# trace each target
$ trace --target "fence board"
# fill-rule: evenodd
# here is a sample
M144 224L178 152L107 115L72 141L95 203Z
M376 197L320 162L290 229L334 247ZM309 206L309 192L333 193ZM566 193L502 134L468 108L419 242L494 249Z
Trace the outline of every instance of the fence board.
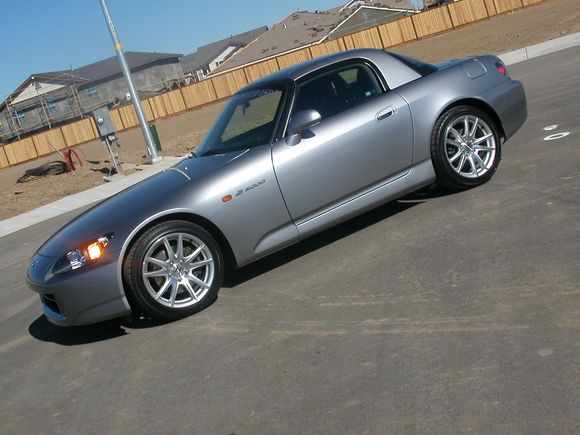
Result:
M142 101L141 99L142 107L146 120L149 122L152 122L156 120L155 116L153 114L150 103L150 99L143 99Z
M498 13L502 13L517 9L523 7L522 1L520 0L494 0L495 6Z
M488 16L484 0L463 0L456 3L451 3L447 5L453 26L456 27L487 18Z
M197 107L217 100L216 93L210 80L204 80L185 87L180 90L182 94L185 106L189 109Z
M30 160L38 157L32 138L28 137L19 141L4 145L4 149L6 153L7 158L10 165L13 165Z
M281 70L283 69L296 64L310 60L311 60L311 56L308 47L304 49L300 50L284 55L277 57L278 64Z
M38 156L49 154L55 151L55 148L59 150L66 147L66 143L64 137L60 128L49 130L32 136L32 137Z
M488 16L490 17L498 14L497 10L495 6L494 0L484 0Z
M132 104L121 107L118 109L120 118L125 129L131 128L138 125L139 123L134 107Z
M229 97L243 87L248 84L243 69L238 69L209 79L213 82L213 88L215 89L216 95L218 100Z
M172 91L161 94L163 100L167 111L167 115L169 116L181 113L187 110L187 109L181 90L177 89Z
M0 169L10 166L6 153L3 146L1 147L0 148Z
M267 75L275 72L279 70L278 65L275 59L270 59L244 68L249 81L252 82L258 79Z
M97 131L92 118L85 118L85 119L60 127L67 145L69 147L70 147L95 139L98 137Z
M161 95L157 95L159 96L152 97L147 100L150 106L151 114L152 119L158 119L166 117L168 113L166 108L165 103Z
M534 4L539 3L545 0L522 0L523 7L524 6L528 6Z
M453 27L447 7L440 7L435 9L417 14L416 14L411 17L415 27L417 35L419 38L438 33L451 29Z
M378 28L383 44L383 48L387 48L396 45L413 40L417 38L411 17L407 17L381 25Z
M379 33L376 27L366 30L343 36L344 41L347 49L364 48L383 48L383 44Z
M314 45L310 47L310 51L313 58L315 58L346 50L342 37L334 40L328 41L320 44Z
M119 113L119 109L118 108L109 111L115 130L115 131L119 132L124 130L126 128L125 127L122 122L121 117Z

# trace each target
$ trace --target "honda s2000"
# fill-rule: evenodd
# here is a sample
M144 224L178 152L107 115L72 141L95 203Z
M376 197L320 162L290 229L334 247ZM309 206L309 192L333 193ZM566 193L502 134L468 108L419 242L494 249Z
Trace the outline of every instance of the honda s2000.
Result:
M495 56L481 56L433 65L384 51L367 49L339 53L300 64L253 82L233 96L197 151L171 168L108 199L73 220L49 239L32 258L27 277L31 288L40 294L44 313L52 323L63 325L86 324L134 313L172 321L205 308L216 299L226 267L240 267L363 212L434 182L452 189L468 189L489 181L499 166L502 145L521 127L527 117L525 93L520 82L511 79L504 64Z

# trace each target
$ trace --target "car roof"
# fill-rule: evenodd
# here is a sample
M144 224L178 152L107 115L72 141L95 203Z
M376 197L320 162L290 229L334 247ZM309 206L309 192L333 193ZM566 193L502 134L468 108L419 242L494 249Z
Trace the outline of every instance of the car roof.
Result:
M346 60L359 58L372 60L380 56L386 56L391 57L390 53L386 51L378 49L357 49L328 55L321 57L295 65L266 76L255 81L238 91L243 92L249 90L276 82L289 81L295 81L308 74L315 71L338 62Z

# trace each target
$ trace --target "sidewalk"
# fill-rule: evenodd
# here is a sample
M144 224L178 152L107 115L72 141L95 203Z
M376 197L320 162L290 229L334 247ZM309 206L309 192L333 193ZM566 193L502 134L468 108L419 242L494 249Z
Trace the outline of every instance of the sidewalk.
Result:
M109 183L69 196L14 217L0 221L0 237L4 236L73 210L107 198L177 163L182 158L172 157L165 157L162 163L148 167L142 171L115 180ZM544 55L580 45L580 32L559 38L505 53L499 56L507 65L511 65Z
M4 236L36 224L43 221L107 198L135 184L156 174L180 161L184 157L164 157L163 161L127 176L120 177L108 183L100 185L91 189L68 196L49 204L37 208L33 210L5 220L0 221L0 237Z

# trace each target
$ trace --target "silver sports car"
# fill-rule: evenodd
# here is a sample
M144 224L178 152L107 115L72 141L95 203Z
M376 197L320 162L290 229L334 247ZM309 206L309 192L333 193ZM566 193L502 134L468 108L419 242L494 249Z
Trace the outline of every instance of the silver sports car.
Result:
M497 57L485 55L433 65L386 51L365 49L331 55L291 67L250 84L233 96L197 151L173 167L106 200L73 220L42 245L31 261L26 278L31 288L39 293L44 313L52 323L66 326L88 324L133 313L171 321L199 311L215 301L226 269L245 265L347 219L434 182L452 189L468 189L489 181L499 166L502 144L522 126L527 115L525 94L521 83L510 78L504 64Z

